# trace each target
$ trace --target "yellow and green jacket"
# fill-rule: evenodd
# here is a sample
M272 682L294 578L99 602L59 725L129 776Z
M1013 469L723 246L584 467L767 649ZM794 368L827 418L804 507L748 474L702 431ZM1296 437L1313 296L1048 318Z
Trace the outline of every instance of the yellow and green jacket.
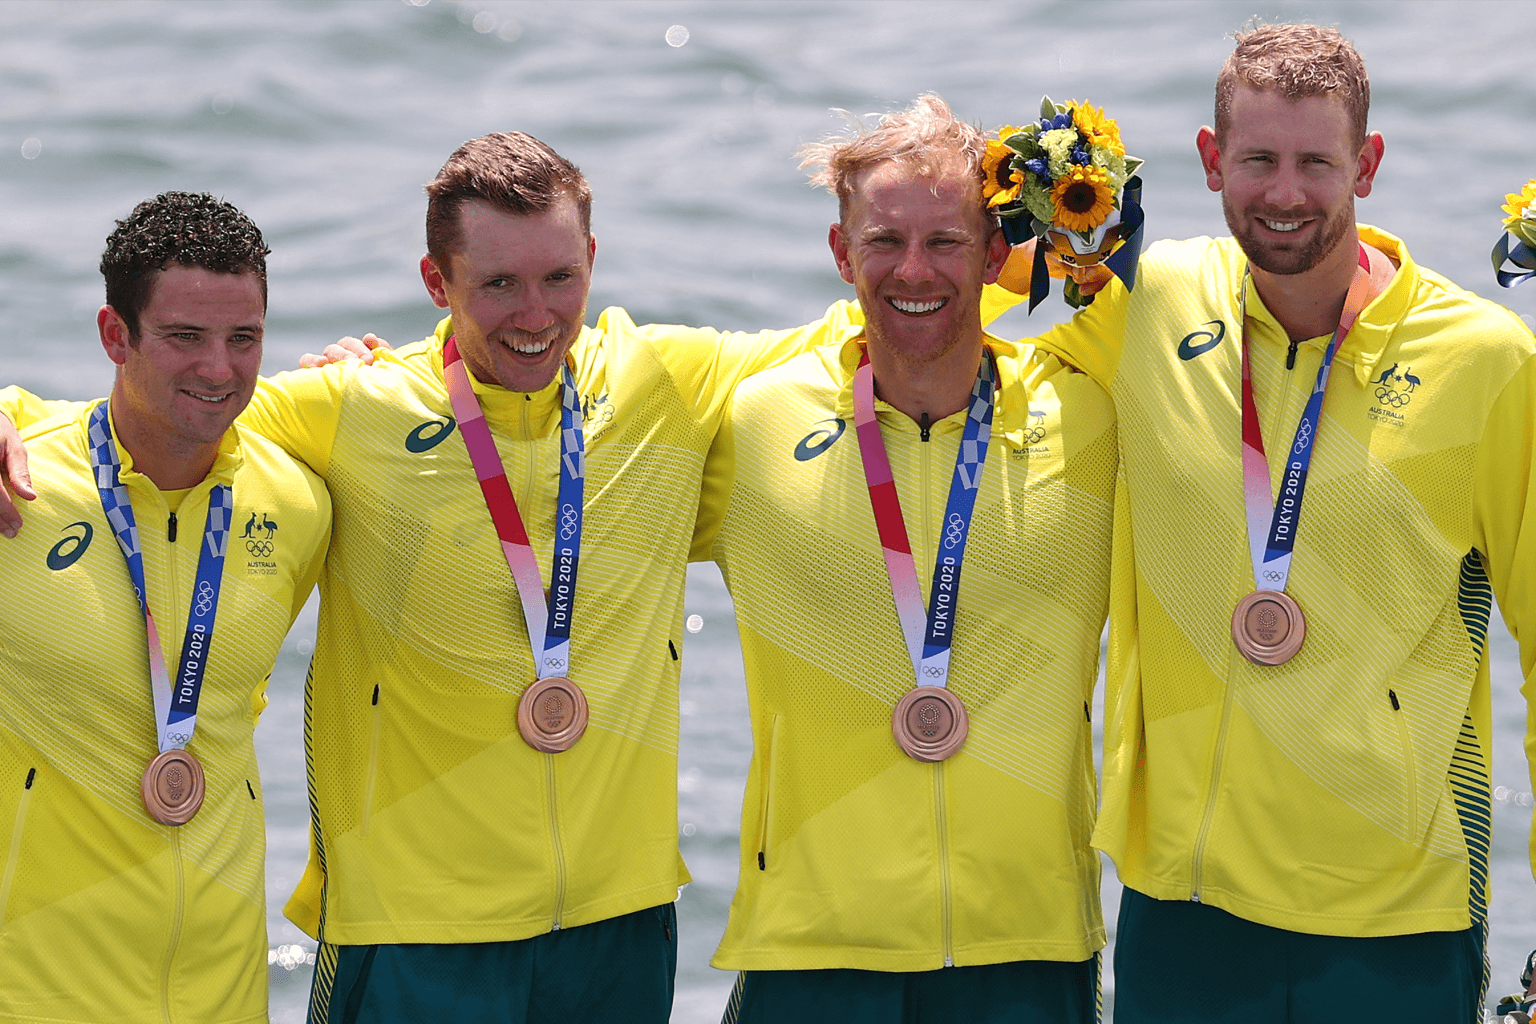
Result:
M276 441L327 481L335 503L335 532L324 576L318 640L306 694L306 739L313 814L312 857L286 912L305 931L336 944L514 941L671 902L688 876L677 848L677 689L686 565L704 462L736 382L829 336L849 315L839 303L824 322L794 331L747 335L671 326L638 327L619 309L604 310L595 327L584 328L570 355L586 422L585 522L573 617L571 677L585 690L591 715L585 735L567 752L546 755L526 745L516 728L517 703L536 675L520 602L442 382L442 351L453 327L445 318L434 336L366 367L351 363L279 375L260 387L242 422ZM531 395L474 383L546 581L550 570L559 464L559 381Z
M147 815L140 796L141 772L158 751L143 619L122 552L103 513L89 460L85 411L38 421L24 433L39 497L25 509L26 524L17 538L0 544L0 561L12 596L0 609L0 973L0 1021L208 1023L267 1020L267 934L264 889L265 822L252 730L266 703L266 680L288 628L316 582L330 531L330 503L323 485L271 443L236 427L227 432L210 476L187 492L162 493L119 451L139 530L148 594L167 664L175 666L181 653L210 490L216 483L233 485L234 517L196 731L188 747L205 768L206 796L198 815L182 827L162 827ZM8 388L2 408L25 421L32 399ZM246 522L272 525L242 536Z
M1399 239L1362 225L1361 236L1397 262L1398 272L1341 343L1327 390L1288 588L1306 614L1306 645L1283 666L1255 666L1237 652L1231 634L1233 608L1255 586L1246 531L1240 449L1243 254L1231 238L1157 243L1144 256L1133 294L1114 281L1092 306L1038 341L1108 388L1118 412L1122 471L1112 597L1103 804L1093 843L1112 857L1126 886L1158 899L1201 901L1265 925L1314 934L1370 936L1469 928L1485 921L1490 825L1490 710L1487 626L1495 596L1515 637L1527 640L1536 610L1536 340L1513 314L1416 265ZM1275 488L1328 339L1315 337L1294 347L1251 285L1246 285L1256 401ZM1536 647L1524 644L1521 666L1529 679Z
M986 338L999 368L998 402L960 585L949 685L969 710L970 732L963 748L941 764L919 763L903 753L892 738L892 708L917 682L896 614L853 424L852 380L864 343L855 335L744 381L708 463L695 556L718 561L733 597L746 667L754 747L743 806L739 882L715 967L752 970L835 968L912 971L1030 959L1083 961L1103 944L1097 855L1088 847L1096 803L1090 711L1107 600L1116 456L1116 427L1108 397L1091 379L1028 347ZM879 401L876 405L926 604L965 412L934 423L926 441L913 420Z

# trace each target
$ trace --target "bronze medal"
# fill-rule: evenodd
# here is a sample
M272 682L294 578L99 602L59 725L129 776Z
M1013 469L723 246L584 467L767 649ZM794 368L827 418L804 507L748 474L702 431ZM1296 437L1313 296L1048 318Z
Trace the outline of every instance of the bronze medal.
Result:
M520 734L531 747L547 753L557 753L567 750L580 739L588 723L588 705L583 691L570 679L563 677L544 677L529 686L519 701L517 718Z
M1243 597L1234 611L1232 627L1235 645L1243 656L1256 664L1279 665L1293 657L1303 645L1305 633L1305 618L1297 602L1283 591L1260 590Z
M205 785L203 769L195 756L182 749L171 749L158 754L146 767L141 780L141 795L147 811L155 821L168 826L179 826L189 822L198 812L204 799Z
M893 734L898 745L910 758L925 762L940 762L954 754L964 743L968 733L968 715L961 700L946 687L921 686L906 693L896 705L893 715Z

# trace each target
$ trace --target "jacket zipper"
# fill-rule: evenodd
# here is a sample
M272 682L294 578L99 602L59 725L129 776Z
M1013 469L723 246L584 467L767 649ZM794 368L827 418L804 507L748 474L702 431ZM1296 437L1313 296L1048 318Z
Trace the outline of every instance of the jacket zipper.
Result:
M560 831L557 804L556 772L555 755L546 753L545 758L550 827L555 873L555 896L552 926L552 931L560 931L567 881Z
M175 885L172 926L162 977L161 993L162 1001L162 1015L167 1024L171 1024L173 1019L170 1009L170 979L172 967L179 945L184 919L185 882L178 827L170 827L171 852Z
M945 967L954 967L952 925L952 897L947 829L947 813L945 795L945 762L937 762L933 767L935 810L940 876L941 932Z
M933 765L935 817L940 888L941 936L945 968L954 966L952 924L952 895L945 787L945 763L939 762ZM919 445L919 485L917 489L920 506L917 522L926 523L931 520L931 462L930 425L925 413L920 423L920 440L925 443ZM927 568L937 556L927 551L924 543L919 564ZM926 599L932 600L931 592Z
M1213 822L1215 806L1224 767L1225 749L1235 694L1230 674L1224 693L1222 712L1217 735L1209 790L1205 809L1197 835L1191 861L1191 902L1200 903L1204 852ZM1277 446L1284 438L1287 423L1293 424L1299 421L1300 409L1290 409L1297 391L1288 377L1283 385L1284 393L1281 401L1276 403L1276 410L1265 441L1265 453L1281 451L1288 452L1291 444L1287 439L1283 448ZM1294 371L1299 341L1289 340L1287 359L1287 371ZM1289 415L1281 415L1282 409Z
M7 919L7 909L19 858L23 833L36 776L36 767L29 769L24 783L24 787L18 806L13 828L11 843L3 876L0 876L0 928Z
M766 762L762 770L762 792L758 827L757 864L760 871L766 871L766 855L772 821L775 767L778 761L778 747L781 715L772 715Z

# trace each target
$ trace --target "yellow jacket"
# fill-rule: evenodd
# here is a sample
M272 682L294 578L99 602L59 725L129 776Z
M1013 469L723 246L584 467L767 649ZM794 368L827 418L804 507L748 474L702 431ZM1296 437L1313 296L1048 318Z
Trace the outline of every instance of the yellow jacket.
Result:
M1246 260L1231 238L1157 243L1147 253L1133 294L1114 282L1089 308L1039 341L1096 378L1111 392L1119 417L1123 472L1113 590L1103 806L1093 842L1112 856L1126 885L1158 899L1203 901L1262 924L1318 935L1369 936L1467 928L1485 921L1488 859L1490 708L1486 629L1494 595L1517 638L1536 628L1536 474L1536 341L1514 315L1417 266L1399 239L1362 225L1361 236L1397 261L1400 270L1341 343L1327 392L1288 587L1306 614L1306 643L1291 661L1271 668L1250 664L1230 637L1233 608L1255 586L1245 525L1240 452L1240 299ZM1288 338L1250 285L1247 306L1257 405L1268 453L1288 450L1328 338L1305 340L1288 369ZM1526 642L1521 661L1529 679L1536 648ZM1270 456L1274 486L1286 460Z
M888 582L853 423L851 383L863 340L856 336L750 378L737 389L732 417L710 456L695 556L718 560L733 596L744 655L755 746L742 813L739 883L715 967L755 970L834 968L911 971L1029 959L1083 961L1103 944L1097 855L1088 846L1096 799L1089 715L1107 599L1116 433L1111 406L1101 387L1031 348L987 339L998 358L998 404L961 578L950 679L970 715L969 739L942 764L917 763L892 739L892 707L916 683ZM965 412L937 422L925 443L911 418L876 402L926 604Z
M84 413L47 420L25 432L39 497L26 509L26 525L17 539L0 543L0 560L13 599L0 606L0 960L0 1020L209 1024L267 1019L267 938L264 876L265 822L252 733L266 699L266 680L288 628L314 584L326 551L331 504L320 482L266 440L232 427L209 476L179 499L177 540L168 540L171 504L119 448L138 526L149 598L168 666L178 663L210 492L217 482L233 485L234 519L195 735L188 748L206 769L206 799L195 819L176 829L156 824L142 806L139 777L158 750L143 619L121 550L103 514L89 460ZM257 515L276 528L242 537L242 525Z
M737 380L828 337L849 315L839 303L824 322L794 331L746 335L670 326L637 327L621 309L606 309L571 349L586 425L586 514L573 618L571 675L588 696L591 724L572 750L550 755L527 746L516 729L516 703L535 675L520 603L442 382L442 347L452 329L445 318L435 336L364 367L354 363L279 375L261 386L242 422L280 443L328 482L335 501L335 535L324 576L318 641L306 695L306 740L314 820L312 860L286 911L304 930L335 944L511 941L669 903L689 877L677 849L677 688L685 571L704 461ZM549 575L559 457L559 383L527 396L474 382L547 583Z

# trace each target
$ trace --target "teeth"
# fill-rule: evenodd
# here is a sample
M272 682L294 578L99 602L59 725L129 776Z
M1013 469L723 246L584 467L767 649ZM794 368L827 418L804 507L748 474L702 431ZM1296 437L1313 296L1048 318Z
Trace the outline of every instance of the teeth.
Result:
M508 341L506 346L521 354L538 354L547 350L553 344L551 340L542 341L533 340L519 343Z
M931 312L940 308L946 304L947 299L941 299L928 302L919 302L908 300L893 299L889 300L894 307L903 312L911 314L918 314Z
M229 396L228 394L216 396L210 396L198 394L191 392L183 392L201 401L212 404L223 403Z
M1297 230L1302 226L1302 222L1288 222L1265 220L1265 225L1271 230L1279 232L1289 232Z

